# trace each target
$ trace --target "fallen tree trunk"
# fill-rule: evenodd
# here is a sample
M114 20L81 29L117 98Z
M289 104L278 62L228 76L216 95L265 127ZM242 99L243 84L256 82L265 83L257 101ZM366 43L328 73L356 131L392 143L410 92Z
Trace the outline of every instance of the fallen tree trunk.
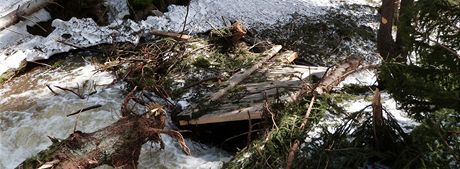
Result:
M344 61L334 66L333 70L326 72L326 73L318 84L311 93L313 95L310 102L309 106L306 112L302 123L299 128L303 130L308 121L311 112L317 95L321 95L329 92L349 75L355 72L362 63L362 58L354 57L350 57ZM285 169L289 169L291 168L296 155L302 142L298 139L295 139L288 153Z
M190 151L186 145L182 136L179 132L171 130L164 129L166 117L163 110L159 104L151 103L145 106L150 110L142 115L133 114L131 110L127 110L127 105L129 100L133 99L133 91L127 97L122 107L122 111L123 117L111 125L92 133L84 133L80 131L75 131L67 138L60 141L51 137L53 144L47 150L43 150L35 156L26 160L16 167L18 169L52 168L73 169L82 169L91 168L106 164L110 166L131 169L137 168L138 160L142 145L150 140L159 143L163 149L165 144L161 141L160 134L162 133L167 134L176 139L186 154L190 154Z

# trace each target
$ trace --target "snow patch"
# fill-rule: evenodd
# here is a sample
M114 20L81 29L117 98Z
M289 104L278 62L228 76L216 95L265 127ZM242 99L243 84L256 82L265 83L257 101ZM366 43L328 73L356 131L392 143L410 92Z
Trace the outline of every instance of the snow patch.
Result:
M2 0L2 3L0 3L0 17L7 15L17 9L21 6L22 6L32 1L33 0Z
M387 93L381 93L382 107L389 113L390 113L401 126L405 132L409 132L414 128L421 124L410 118L406 112L397 108L397 102ZM372 104L371 101L366 100L362 99L357 99L359 100L350 101L343 104L343 106L347 112L356 112L366 107L367 106ZM364 111L370 112L372 111L372 107L367 107ZM386 113L383 113L384 117L388 117Z
M100 27L91 19L80 19L72 18L70 21L54 20L52 26L56 28L51 34L46 37L34 36L26 32L25 23L20 23L6 30L0 31L0 37L7 36L11 37L0 40L0 64L0 75L7 71L8 69L17 68L23 60L32 61L49 58L52 55L59 53L66 52L77 47L86 47L104 43L125 42L137 43L141 34L146 31L153 29L178 32L182 31L184 19L187 11L185 6L170 5L169 11L162 16L150 16L145 20L139 23L129 20L122 20L122 18L129 14L129 10L126 0L119 0L111 1L107 0L105 3L109 10L109 20L111 24L107 26ZM213 28L219 28L227 25L229 20L239 20L251 27L261 28L264 26L269 26L288 22L294 14L298 14L308 16L313 16L325 14L328 8L336 7L342 4L368 4L368 0L337 1L311 0L268 0L253 0L249 1L243 0L224 0L220 1L206 0L192 0L190 7L186 30L191 33L203 32ZM29 0L8 0L6 5L0 5L1 13L7 13L13 4L24 4ZM22 36L12 35L11 30L18 32ZM68 39L61 37L65 34L72 35ZM49 16L40 20L41 21L49 19Z
M354 84L364 86L368 86L377 85L377 75L375 71L376 70L372 70L366 69L365 70L361 70L350 75L345 78L337 87L337 88L341 88L345 86L346 85Z
M129 13L126 0L119 0L115 1L106 1L110 12L117 14L110 17L112 21L111 25L99 27L92 19L86 18L80 19L72 18L68 21L64 21L57 19L52 22L52 26L56 29L46 37L36 36L32 35L27 32L26 25L33 25L34 23L30 21L22 21L0 32L0 66L0 75L11 69L18 68L23 60L30 61L34 61L42 59L46 59L55 54L69 51L73 49L87 47L105 43L126 42L136 43L140 40L141 29L138 24L131 20L120 20ZM30 18L37 18L34 22L46 21L50 19L49 13L42 9L38 12L33 14ZM70 35L70 38L66 38L62 35Z

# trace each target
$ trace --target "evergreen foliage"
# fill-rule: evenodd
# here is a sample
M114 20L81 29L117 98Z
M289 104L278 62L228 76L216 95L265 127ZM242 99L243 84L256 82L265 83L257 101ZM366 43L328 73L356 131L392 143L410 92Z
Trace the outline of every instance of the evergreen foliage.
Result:
M387 112L384 118L384 124L380 138L385 138L384 148L376 146L375 126L373 122L372 112L364 108L359 112L347 113L331 100L339 100L339 96L322 97L313 112L313 123L303 131L299 131L297 127L305 110L306 100L289 106L283 110L277 124L280 128L272 128L265 137L253 143L251 147L244 150L236 155L234 160L227 164L226 168L279 168L283 166L292 140L297 139L306 141L300 148L300 152L294 161L293 168L365 168L369 167L384 168L460 168L460 53L460 0L418 0L411 6L407 7L400 15L398 27L399 41L400 56L385 61L380 67L379 84L398 101L402 108L421 124L410 131L403 130L391 114ZM338 126L317 126L330 112L338 117L344 115L343 119L344 123ZM320 137L311 138L306 134L313 132L317 133L319 128ZM401 63L401 57L407 57L407 63ZM345 88L342 92L349 90Z
M298 102L294 103L290 103L280 111L280 118L276 121L277 125L272 128L265 136L258 140L253 142L249 147L235 155L235 160L225 164L224 168L236 169L245 168L279 168L285 165L286 158L291 146L292 141L296 139L304 140L308 136L307 133L313 125L319 122L319 120L323 118L328 107L328 103L319 98L314 105L315 109L313 109L310 118L311 121L307 124L307 131L301 131L298 127L303 120L305 111L309 104L310 99L306 97ZM302 161L306 159L301 157L303 160L294 160L294 168L304 168Z
M416 119L420 120L426 117L427 113L444 108L449 108L460 112L460 25L460 1L446 0L421 0L415 3L411 28L398 28L405 30L412 30L411 35L412 43L407 44L406 49L412 49L413 57L409 59L416 60L407 64L403 64L388 62L383 65L380 75L381 82L396 99L401 102L403 108L413 115Z
M406 151L402 156L413 156L412 160L406 162L406 166L412 166L412 168L460 168L460 165L458 161L460 157L460 148L459 125L458 123L460 119L457 111L450 109L443 109L430 113L424 120L423 118L421 125L412 131L411 136L414 140L411 146L414 154L410 154L410 151Z
M398 168L459 168L459 162L460 142L459 135L460 127L458 122L460 118L460 0L418 0L414 5L410 14L411 25L400 25L397 30L410 31L405 33L406 43L401 48L406 49L412 54L408 59L408 63L400 63L388 61L383 64L379 76L380 82L412 117L419 121L421 125L414 129L409 136L411 138L399 156L401 160L396 162Z

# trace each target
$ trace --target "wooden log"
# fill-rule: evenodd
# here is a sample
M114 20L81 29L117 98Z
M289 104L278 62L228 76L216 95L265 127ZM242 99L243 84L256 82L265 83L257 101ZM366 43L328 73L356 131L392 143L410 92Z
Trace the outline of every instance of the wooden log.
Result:
M240 42L242 38L246 35L247 31L247 30L243 24L241 22L237 21L231 25L231 29L230 27L232 33L231 40L233 44L236 44Z
M166 32L158 30L151 30L147 33L152 34L157 36L168 37L169 37L179 41L186 41L192 38L192 36L184 34L177 33L173 32Z
M1 31L12 25L13 25L24 19L28 16L42 9L47 5L54 2L52 1L54 0L33 0L21 5L16 7L12 5L12 8L17 8L16 10L12 11L1 17L0 18L0 31Z
M325 75L321 80L314 90L314 93L309 93L313 95L310 102L309 106L305 114L303 121L300 126L300 130L303 130L307 123L315 101L316 101L316 96L326 93L331 91L333 87L337 86L341 82L349 75L355 72L362 63L363 59L358 57L349 57L344 61L334 66L334 68ZM295 139L288 153L288 156L286 160L286 164L285 169L291 169L293 162L298 151L302 141L298 139ZM299 96L303 95L301 93ZM302 91L305 92L307 91Z
M326 93L332 90L332 88L336 86L341 82L349 75L355 72L362 63L363 59L359 57L349 57L342 62L338 64L330 71L328 73L316 88L315 92L320 95L324 93Z
M245 79L255 71L258 69L266 62L270 59L277 53L281 50L282 46L280 45L275 45L269 50L263 53L263 58L249 69L245 71L241 71L238 73L229 78L224 84L227 85L226 87L213 94L210 99L210 101L216 101L226 94L231 89L232 89L238 84Z
M75 131L68 137L61 141L53 138L53 143L47 150L43 150L33 157L26 160L16 167L16 169L55 168L53 169L82 169L93 168L102 165L107 165L118 168L136 169L142 145L150 140L159 143L163 149L165 144L161 141L160 133L167 134L176 139L186 154L190 154L190 151L186 145L184 139L180 133L172 130L164 129L166 117L163 110L156 104L148 104L149 111L141 115L136 115L132 114L122 118L116 122L106 127L91 133L84 133L80 131Z

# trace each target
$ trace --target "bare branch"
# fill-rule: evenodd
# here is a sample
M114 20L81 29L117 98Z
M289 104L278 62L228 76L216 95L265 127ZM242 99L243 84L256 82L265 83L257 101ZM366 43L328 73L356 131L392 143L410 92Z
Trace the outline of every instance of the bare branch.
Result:
M79 109L81 110L76 111L73 113L67 115L67 117L69 117L80 113L86 111L94 109L101 107L103 106L98 104L96 105L90 106L85 108Z

